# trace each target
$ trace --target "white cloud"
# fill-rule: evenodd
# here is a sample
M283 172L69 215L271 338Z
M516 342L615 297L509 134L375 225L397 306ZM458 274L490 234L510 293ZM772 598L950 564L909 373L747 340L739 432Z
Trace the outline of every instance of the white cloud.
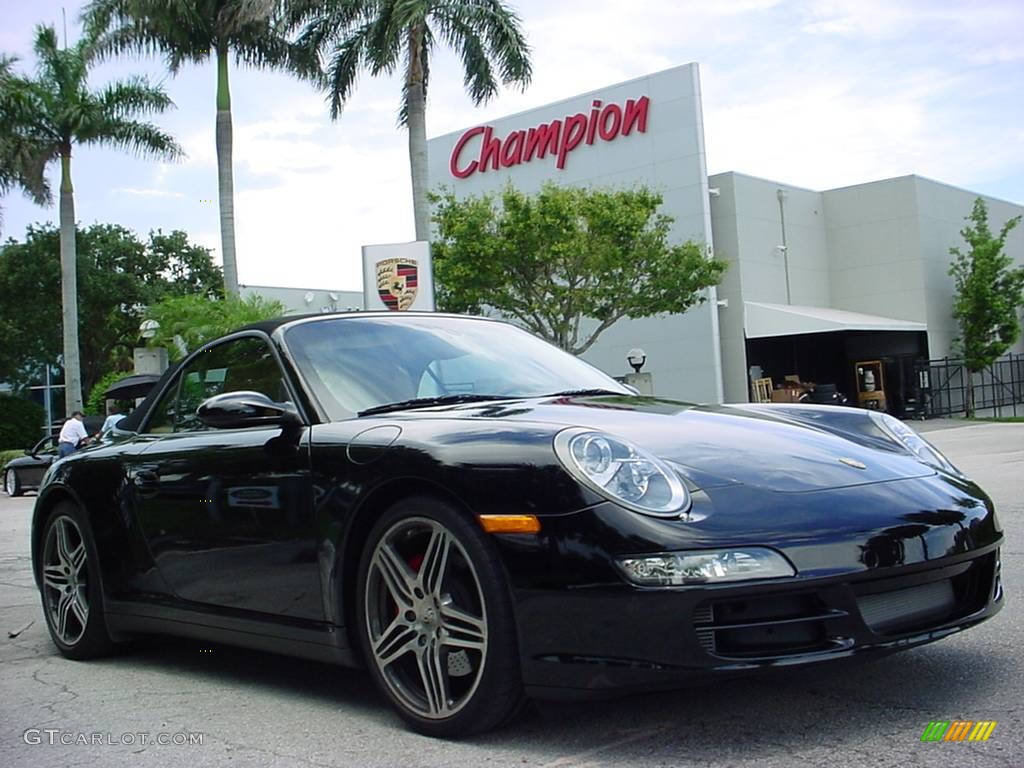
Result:
M118 187L111 191L116 194L123 194L135 197L156 198L181 198L185 196L182 193L171 190L155 188L144 188Z

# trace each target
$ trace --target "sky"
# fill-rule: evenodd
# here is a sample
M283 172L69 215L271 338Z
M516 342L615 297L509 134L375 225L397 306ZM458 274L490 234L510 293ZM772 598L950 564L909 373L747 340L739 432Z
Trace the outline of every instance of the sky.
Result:
M432 64L427 120L428 138L695 60L700 65L708 172L734 171L818 190L913 173L1017 203L1024 203L1024 8L1022 0L946 2L942 0L631 0L520 0L511 3L522 19L532 51L534 79L525 91L505 89L484 107L475 108L464 91L458 57L440 51ZM237 253L240 283L340 290L361 289L361 245L414 239L406 134L396 126L400 89L397 79L362 77L340 120L331 122L323 94L280 73L232 69ZM178 139L188 156L178 163L163 163L90 146L76 150L72 167L78 224L117 223L139 232L181 229L220 258L214 133L216 68L211 64L188 67L172 79L157 57L116 59L94 68L90 86L141 73L164 85L177 108L154 120ZM77 39L82 4L73 0L0 0L0 52L17 55L23 68L34 66L31 44L35 24L50 23L63 33L62 7L70 40ZM3 238L23 238L28 224L57 220L57 208L43 209L12 193L4 198ZM54 164L49 175L56 190L59 168Z

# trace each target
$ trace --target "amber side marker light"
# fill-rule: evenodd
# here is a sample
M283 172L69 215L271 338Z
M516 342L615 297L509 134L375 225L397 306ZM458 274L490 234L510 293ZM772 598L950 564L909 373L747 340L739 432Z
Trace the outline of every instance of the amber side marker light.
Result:
M484 531L488 533L539 533L541 529L540 520L535 515L479 515L479 521Z

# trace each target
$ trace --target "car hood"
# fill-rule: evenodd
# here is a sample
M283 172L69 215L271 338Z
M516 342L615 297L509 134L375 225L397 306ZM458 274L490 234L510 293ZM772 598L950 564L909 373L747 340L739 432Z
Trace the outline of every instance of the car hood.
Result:
M629 440L677 466L699 488L739 483L787 493L798 493L933 475L935 471L893 446L891 450L851 439L850 433L829 431L826 418L804 423L790 411L747 410L740 406L699 406L646 397L604 396L600 397L566 397L466 405L410 412L406 415L416 418L458 415L463 418L542 423L559 427L577 426L604 431Z

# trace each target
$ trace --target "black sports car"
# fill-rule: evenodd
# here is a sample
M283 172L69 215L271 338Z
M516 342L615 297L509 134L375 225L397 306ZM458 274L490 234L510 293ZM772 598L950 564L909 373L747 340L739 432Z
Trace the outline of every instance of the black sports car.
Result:
M13 459L4 466L4 489L8 496L20 496L26 491L36 490L39 486L45 472L57 457L57 449L56 436L49 436L40 440L31 448L26 450L24 456Z
M515 327L492 320L436 314L356 313L275 320L250 327L201 348L164 376L145 401L111 436L52 465L35 505L32 544L36 577L53 641L68 658L94 657L133 635L166 632L365 667L408 725L428 735L464 735L503 723L529 698L563 698L678 686L703 678L881 655L936 640L988 619L1002 607L999 554L1002 532L989 498L916 433L886 414L821 406L698 406L637 395L604 374Z

